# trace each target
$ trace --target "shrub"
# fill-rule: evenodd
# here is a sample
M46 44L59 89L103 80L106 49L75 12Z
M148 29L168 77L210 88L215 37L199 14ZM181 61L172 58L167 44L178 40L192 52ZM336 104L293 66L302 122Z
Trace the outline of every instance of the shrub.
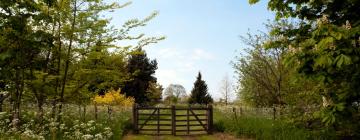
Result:
M98 104L103 105L117 105L125 107L130 107L134 104L135 100L133 97L127 97L123 94L120 93L120 90L111 90L104 95L99 95L95 97L93 101Z

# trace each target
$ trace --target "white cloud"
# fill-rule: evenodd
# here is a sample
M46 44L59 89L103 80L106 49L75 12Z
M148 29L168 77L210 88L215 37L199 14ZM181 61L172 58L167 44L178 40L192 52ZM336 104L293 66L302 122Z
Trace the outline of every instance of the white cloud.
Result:
M162 84L165 88L166 87L170 84L174 83L183 84L187 83L186 78L182 76L182 72L181 74L178 70L168 69L158 69L156 72L156 77L158 78L158 82Z
M187 48L171 47L164 48L156 48L148 50L151 58L156 58L158 62L158 69L155 73L159 83L166 87L170 84L180 84L184 86L189 93L190 91L196 75L199 70L201 70L201 64L208 62L208 60L212 60L216 57L211 53L205 50L198 48L191 49Z

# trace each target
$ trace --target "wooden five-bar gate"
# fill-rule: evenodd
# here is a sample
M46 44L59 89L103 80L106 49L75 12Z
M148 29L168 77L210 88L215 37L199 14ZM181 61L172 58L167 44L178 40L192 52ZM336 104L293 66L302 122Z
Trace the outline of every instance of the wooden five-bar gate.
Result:
M160 135L187 135L208 134L212 134L213 118L213 109L211 105L204 107L178 107L174 106L168 107L141 107L137 105L133 105L133 117L134 133L137 134Z

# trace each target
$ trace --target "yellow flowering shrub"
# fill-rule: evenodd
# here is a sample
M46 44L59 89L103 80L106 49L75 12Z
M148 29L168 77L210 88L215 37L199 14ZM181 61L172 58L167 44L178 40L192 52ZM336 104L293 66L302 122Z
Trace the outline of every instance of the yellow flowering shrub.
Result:
M120 90L111 90L108 92L104 94L106 95L98 95L92 100L96 103L100 105L117 105L125 107L130 107L134 104L135 100L133 97L127 97L123 94L120 93Z

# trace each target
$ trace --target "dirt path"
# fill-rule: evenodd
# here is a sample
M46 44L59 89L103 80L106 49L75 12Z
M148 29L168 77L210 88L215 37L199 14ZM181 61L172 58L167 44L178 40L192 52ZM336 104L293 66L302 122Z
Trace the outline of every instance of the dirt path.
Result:
M250 140L252 139L241 138L237 138L231 135L223 133L216 133L212 135L188 136L156 136L142 135L138 135L128 134L124 136L123 140Z

